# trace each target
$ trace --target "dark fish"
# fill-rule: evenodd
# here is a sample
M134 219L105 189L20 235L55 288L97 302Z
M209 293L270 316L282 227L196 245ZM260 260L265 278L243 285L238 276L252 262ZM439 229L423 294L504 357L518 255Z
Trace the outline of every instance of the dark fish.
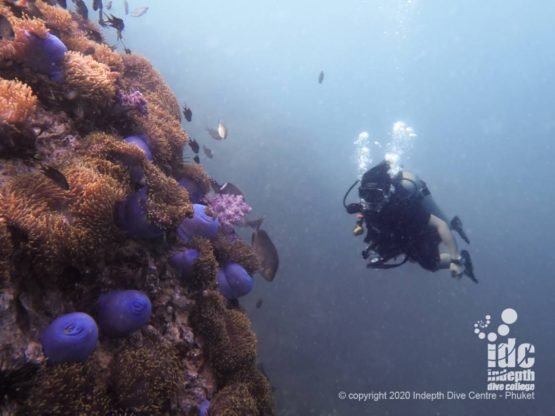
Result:
M279 267L279 258L277 250L266 231L258 227L252 234L251 241L252 246L259 260L261 267L260 273L266 280L271 281L274 279Z
M93 0L93 9L94 11L98 10L102 10L103 6L102 4L102 0Z
M67 4L66 0L56 0L57 4L65 9L67 8Z
M229 182L227 182L222 185L221 185L213 179L211 179L211 185L214 191L215 192L221 194L227 194L244 196L244 195L237 186Z
M184 105L183 106L183 114L185 118L188 122L191 122L192 118L192 111L188 106Z
M195 163L200 164L200 159L198 155L195 155L195 157L193 159Z
M149 7L145 6L146 7L140 7L132 11L129 15L133 17L139 17L143 15L148 11Z
M258 300L255 305L258 310L262 305L263 303L263 299L262 298L258 299Z
M124 5L125 15L128 15L129 11L129 8L127 0L124 0Z
M55 183L61 188L65 190L69 190L69 184L65 176L58 170L48 165L41 164L41 172Z
M213 153L212 150L207 147L203 145L203 150L205 155L210 159L214 158L213 157Z
M87 48L84 52L83 50L83 55L93 55L95 53L95 49L94 47L91 47Z
M324 71L321 71L319 75L318 80L319 84L323 84L322 83L324 79Z
M88 18L88 9L83 0L72 0L73 2L76 6L76 12L82 17L87 20Z
M117 30L117 39L120 40L122 39L122 31L123 31L125 27L123 19L119 18L116 17L110 14L110 15L105 14L106 19L108 19L103 22L107 25Z
M1 15L0 16L0 39L5 40L10 40L14 38L15 34L13 30L12 26L9 21L5 16Z
M207 127L206 129L209 134L213 139L218 140L222 140L219 135L217 130L210 128Z
M195 139L191 137L189 140L189 145L195 154L198 154L200 149L200 147L198 143Z
M130 55L132 53L130 49L126 47L125 46L124 50L127 55Z
M246 220L245 222L246 226L248 226L254 229L259 229L264 219L263 217L262 217L255 220Z

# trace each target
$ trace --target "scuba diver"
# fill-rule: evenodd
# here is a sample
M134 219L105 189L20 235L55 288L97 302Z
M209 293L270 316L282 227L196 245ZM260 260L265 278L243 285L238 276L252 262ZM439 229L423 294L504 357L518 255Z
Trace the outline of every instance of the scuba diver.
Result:
M387 269L400 266L407 261L416 262L425 269L432 271L443 269L449 269L453 277L459 278L464 274L477 283L474 273L473 266L469 252L465 250L459 251L452 230L456 231L468 245L469 240L463 229L461 220L455 216L450 222L435 203L425 182L412 173L403 170L392 176L390 162L384 161L366 172L361 179L358 190L360 199L359 203L346 204L347 197L358 181L351 186L343 198L343 205L349 214L357 214L357 223L353 231L355 235L362 235L366 224L367 234L364 240L368 247L362 252L363 259L368 260L367 268ZM446 253L439 250L442 242L447 248ZM396 261L400 256L405 256L402 260Z

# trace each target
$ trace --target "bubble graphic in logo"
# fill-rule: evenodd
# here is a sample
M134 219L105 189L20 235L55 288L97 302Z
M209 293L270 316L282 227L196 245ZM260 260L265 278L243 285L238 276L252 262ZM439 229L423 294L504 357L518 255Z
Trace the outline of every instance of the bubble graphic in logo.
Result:
M504 323L509 325L515 323L518 317L518 316L517 312L513 309L511 308L507 308L502 312L501 317L501 318Z
M501 326L500 324L497 331L500 336L506 336L509 334L510 330L508 325L502 324Z
M490 332L487 337L489 342L495 342L497 339L497 334L493 332Z

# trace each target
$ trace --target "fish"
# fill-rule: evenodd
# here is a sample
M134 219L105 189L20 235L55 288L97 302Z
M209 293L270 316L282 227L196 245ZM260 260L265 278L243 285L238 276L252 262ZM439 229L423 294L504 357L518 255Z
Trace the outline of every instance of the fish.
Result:
M199 152L200 147L198 142L193 138L191 137L188 143L191 148L195 154L198 154Z
M102 10L103 7L102 0L93 0L93 9L94 11L98 10Z
M206 156L210 159L212 159L213 158L213 154L212 150L207 147L203 145L203 151Z
M110 0L106 3L106 9L109 10L110 10L112 5L112 1Z
M227 138L228 133L227 129L223 123L224 122L220 120L218 125L217 130L219 136L222 140Z
M132 12L128 14L133 17L139 17L143 15L148 11L149 7L147 6L143 7L140 7L132 11Z
M129 6L127 0L124 0L124 7L125 15L128 15L129 13Z
M126 47L125 46L124 50L127 55L130 55L132 53L130 49Z
M123 31L125 27L123 19L116 17L113 15L109 15L105 14L106 19L108 19L103 22L107 25L117 30L117 39L120 40L122 39L122 31Z
M263 299L261 298L259 299L258 300L255 305L257 309L260 309L263 303Z
M195 157L193 159L195 163L200 164L200 159L198 155L195 155Z
M73 2L76 6L76 12L82 17L86 20L88 19L88 9L86 5L83 0L72 0Z
M188 122L191 122L192 118L192 110L185 104L184 103L182 111L185 118Z
M263 278L270 282L273 281L278 270L279 266L279 257L278 252L267 232L259 227L252 233L251 240L251 244L257 256L260 263L261 269L259 272Z
M213 139L217 140L221 140L220 136L219 135L217 130L210 128L207 127L206 129L209 134Z
M229 182L226 182L222 185L221 185L213 179L211 179L211 185L214 192L221 194L239 195L244 197L244 195L239 188L235 185Z
M67 9L67 1L65 0L57 0L56 3L60 6L65 9Z
M45 164L41 164L41 173L42 173L51 180L62 189L67 190L71 189L67 181L66 177L60 171L53 167Z
M321 71L318 78L318 83L321 84L322 84L322 83L324 79L324 75L325 77L324 71Z
M245 220L245 225L250 227L254 229L259 229L264 219L265 218L261 217L255 220Z

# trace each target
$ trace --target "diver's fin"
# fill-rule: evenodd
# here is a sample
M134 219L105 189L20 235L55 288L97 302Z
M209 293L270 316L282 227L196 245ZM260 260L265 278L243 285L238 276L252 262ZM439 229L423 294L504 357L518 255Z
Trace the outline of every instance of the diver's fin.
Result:
M460 254L461 254L461 259L464 267L464 271L463 273L476 283L478 283L478 281L475 276L474 274L474 270L472 261L469 252L466 250L462 250Z
M456 231L467 244L470 244L470 241L463 228L463 226L462 222L458 216L456 216L451 220L450 224L450 228Z

